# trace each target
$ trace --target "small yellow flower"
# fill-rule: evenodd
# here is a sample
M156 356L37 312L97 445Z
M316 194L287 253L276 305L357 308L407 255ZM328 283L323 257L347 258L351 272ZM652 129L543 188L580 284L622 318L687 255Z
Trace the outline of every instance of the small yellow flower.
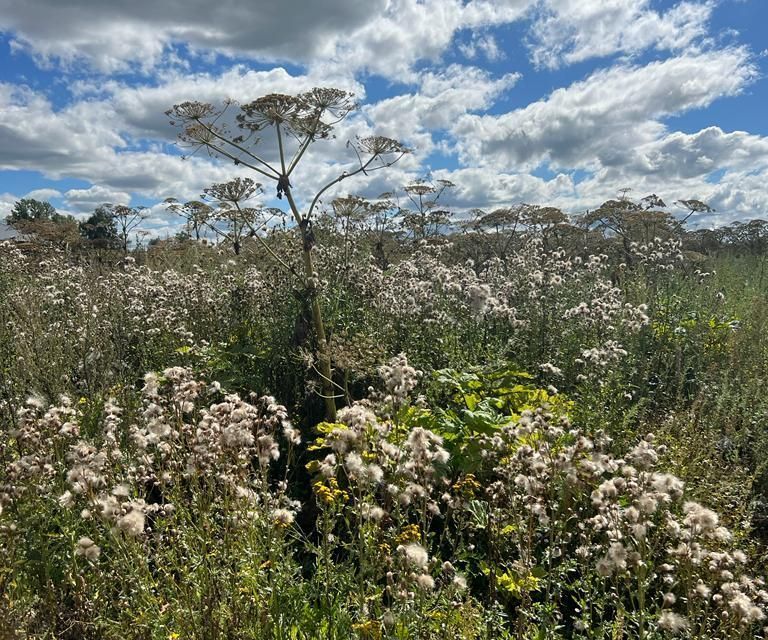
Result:
M319 480L312 485L319 503L329 507L342 505L348 501L349 497L347 492L340 489L336 478L330 478L326 484Z
M470 498L474 497L476 491L477 491L482 487L473 474L469 473L455 483L454 488L459 494L466 498Z
M381 633L381 624L375 620L370 620L360 623L356 623L352 625L353 630L359 635L359 637L365 640L380 640L382 636Z
M397 545L405 545L412 542L419 542L421 539L421 531L419 526L415 524L410 524L405 527L400 534L395 537L395 541Z

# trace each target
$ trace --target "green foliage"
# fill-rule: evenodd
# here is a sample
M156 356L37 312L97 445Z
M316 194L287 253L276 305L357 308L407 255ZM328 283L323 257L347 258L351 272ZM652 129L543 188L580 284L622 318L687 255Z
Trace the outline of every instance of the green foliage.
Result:
M97 208L91 216L85 221L80 223L80 232L82 236L88 240L95 246L102 248L114 248L118 246L119 241L117 233L117 227L114 215L111 212L108 205L104 205Z
M5 220L10 224L15 224L21 222L49 220L57 221L57 217L63 217L58 215L54 206L47 202L29 198L27 199L22 199L14 203L10 214Z
M448 369L435 371L436 381L446 391L452 393L451 398L454 404L466 413L461 416L469 416L478 409L493 410L513 420L518 419L523 411L546 407L557 415L568 415L570 402L559 394L553 393L534 384L534 375L502 366L500 367L484 367L462 372Z
M768 400L764 392L768 354L768 302L759 237L738 257L734 244L696 257L679 250L675 234L656 243L651 229L665 221L644 209L625 212L631 239L651 239L645 248L607 236L580 235L572 247L552 249L571 233L555 209L515 211L531 229L527 237L501 234L488 261L465 262L475 237L449 245L439 238L415 248L388 230L386 260L375 249L383 235L356 217L352 198L316 226L317 297L329 330L338 418L326 423L317 377L316 337L307 316L306 291L254 239L244 239L240 256L198 243L164 243L111 264L109 251L92 260L51 249L44 258L4 245L0 250L0 616L0 638L229 638L552 638L668 638L671 612L683 617L680 638L761 638L763 624L739 594L765 609L762 583L768 540ZM262 239L294 269L302 267L285 248L296 242L295 231L280 228ZM137 532L121 519L136 509L146 518ZM88 469L100 479L79 493L76 480ZM103 507L112 496L120 510Z
M480 437L493 435L506 426L514 424L525 411L534 411L542 407L558 416L568 417L574 403L561 394L539 387L531 374L501 365L493 367L479 367L464 371L445 369L434 372L433 394L439 407L431 409L410 406L403 409L397 419L407 428L418 426L431 429L443 437L452 455L453 463L466 473L477 471L482 463Z

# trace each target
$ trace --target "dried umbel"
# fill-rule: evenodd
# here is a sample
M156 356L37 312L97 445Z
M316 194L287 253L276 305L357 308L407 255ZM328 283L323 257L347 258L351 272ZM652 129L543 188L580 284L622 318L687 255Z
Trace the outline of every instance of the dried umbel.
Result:
M183 122L199 120L210 117L216 113L216 110L212 104L196 101L186 101L179 104L175 105L164 113L168 116ZM176 124L173 120L170 124Z
M208 188L204 189L204 194L209 198L221 202L234 204L244 202L252 198L261 191L261 185L246 177L247 178L236 178L225 183L217 183Z
M404 191L409 194L415 195L419 197L430 194L434 193L438 190L434 186L426 184L412 184L404 187Z
M241 112L237 117L238 126L255 132L274 126L281 126L286 131L298 137L305 136L316 138L327 137L333 125L357 108L350 93L332 88L315 88L300 95L270 94L240 106Z
M339 89L322 87L321 88L316 87L300 96L303 101L310 107L327 112L335 117L340 119L344 117L359 106L353 101L354 94Z
M216 128L212 126L208 126L195 122L184 127L179 135L180 140L191 145L208 147L216 143L217 139L216 132Z
M300 97L282 94L270 94L240 106L242 113L237 116L238 123L241 127L257 131L276 125L285 125L289 127L308 117L308 106Z
M375 156L383 156L393 154L400 156L409 153L409 149L401 143L393 139L382 136L371 136L357 139L357 146L360 151Z

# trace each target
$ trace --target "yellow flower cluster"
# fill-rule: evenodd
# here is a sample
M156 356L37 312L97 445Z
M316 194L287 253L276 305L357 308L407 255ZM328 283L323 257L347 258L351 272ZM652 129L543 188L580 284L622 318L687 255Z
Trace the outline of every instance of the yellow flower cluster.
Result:
M396 536L395 541L397 545L405 545L412 542L421 542L421 531L419 526L415 524L410 524L405 527L401 533Z
M382 636L381 631L381 624L375 620L370 620L360 623L356 623L352 625L353 630L359 635L359 637L365 640L380 640Z
M453 486L456 492L466 498L470 498L474 497L476 491L477 491L482 487L473 474L469 473L455 483Z
M350 497L346 491L340 489L336 478L330 478L327 483L320 481L316 481L313 485L314 490L319 503L328 506L340 505L346 503Z
M535 576L531 573L524 575L518 575L507 572L497 576L498 586L509 593L518 598L522 597L525 593L535 591L538 589L541 582L540 578Z

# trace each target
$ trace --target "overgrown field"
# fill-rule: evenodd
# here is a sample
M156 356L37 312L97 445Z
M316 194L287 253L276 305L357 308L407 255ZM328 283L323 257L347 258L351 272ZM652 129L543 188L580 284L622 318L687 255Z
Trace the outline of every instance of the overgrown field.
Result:
M76 253L0 244L0 638L198 639L751 638L765 638L768 591L764 581L768 535L768 289L765 247L724 247L708 252L681 231L624 243L615 236L575 230L556 238L532 227L507 236L468 232L405 240L328 219L316 223L312 287L297 284L296 233L278 229L233 251L186 240L127 255L105 249ZM325 322L338 414L328 422L312 314L318 299Z

